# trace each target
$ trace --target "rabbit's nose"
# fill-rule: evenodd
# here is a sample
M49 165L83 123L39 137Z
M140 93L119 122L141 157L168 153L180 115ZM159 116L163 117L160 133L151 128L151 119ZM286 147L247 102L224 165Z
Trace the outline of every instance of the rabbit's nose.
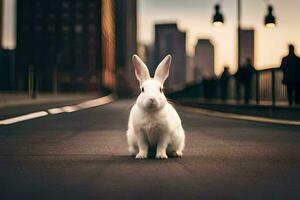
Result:
M149 98L150 102L152 103L156 100L154 98Z

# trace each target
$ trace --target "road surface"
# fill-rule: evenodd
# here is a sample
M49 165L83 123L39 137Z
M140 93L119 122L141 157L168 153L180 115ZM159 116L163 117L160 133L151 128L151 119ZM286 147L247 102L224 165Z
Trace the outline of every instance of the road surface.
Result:
M143 160L136 160L129 156L125 136L127 121L132 101L124 100L106 105L76 112L52 115L15 124L0 127L0 199L170 199L300 199L300 127L252 122L206 116L177 108L182 119L184 128L186 132L186 148L183 158L179 159L157 160L153 159Z

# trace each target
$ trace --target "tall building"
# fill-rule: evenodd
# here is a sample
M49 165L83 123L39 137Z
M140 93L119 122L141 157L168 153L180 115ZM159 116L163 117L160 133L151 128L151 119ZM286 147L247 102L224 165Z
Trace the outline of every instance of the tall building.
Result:
M254 29L244 29L240 30L240 49L241 47L240 58L241 59L240 61L241 65L245 64L248 57L249 58L250 58L252 62L253 65L254 63Z
M144 44L139 43L138 45L137 52L138 55L143 61L148 67L150 63L150 47Z
M194 57L191 56L187 56L186 73L186 82L189 83L193 82L195 79L195 78L194 71L195 73L194 66Z
M4 0L0 0L0 90L6 90L4 91L10 90L12 89L14 81L15 58L15 50L13 49L7 48L8 46L3 45L4 39L3 41L4 21ZM5 2L8 3L8 1Z
M3 0L0 0L0 50L2 47L2 36L3 26L2 21L3 23Z
M127 97L132 95L139 91L139 87L134 74L134 70L132 64L132 55L137 53L137 0L115 0L116 32L116 48L117 84L117 92L120 97Z
M28 69L32 68L37 72L39 85L40 90L55 90L58 86L58 90L96 90L97 87L104 87L108 89L113 89L115 84L114 74L115 46L114 8L113 1L99 0L54 0L50 1L38 0L17 1L17 46L16 50L17 62L16 70L17 88L23 90L27 87L27 79Z
M209 39L198 39L195 49L194 63L195 77L196 80L203 79L210 79L215 77L215 73L214 68L215 68L214 51L214 46Z
M13 89L14 85L14 81L15 81L14 77L15 61L15 50L5 49L0 49L0 90L7 91Z
M99 71L101 77L100 80L103 87L109 90L116 90L116 79L115 75L116 65L115 59L116 55L115 53L116 45L116 37L115 14L115 6L113 2L114 1L102 0L100 5L101 9L101 20L100 24L101 24L100 30L102 35L101 36L101 49L99 50L101 53L99 58L103 60L99 64L101 69ZM91 44L95 42L97 41L91 41ZM93 60L96 64L97 60ZM94 36L97 38L97 35Z
M172 23L168 24L155 24L155 34L154 57L154 62L155 66L150 67L150 73L154 75L155 68L159 63L167 54L171 54L173 59L172 62L169 77L165 84L168 87L172 87L178 84L186 83L186 33L179 30L176 23Z

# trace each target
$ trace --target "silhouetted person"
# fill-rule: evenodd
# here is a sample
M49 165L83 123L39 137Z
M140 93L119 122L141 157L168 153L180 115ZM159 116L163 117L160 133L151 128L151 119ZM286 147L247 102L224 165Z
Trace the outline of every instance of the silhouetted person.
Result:
M290 44L289 47L289 51L288 55L283 58L281 64L280 68L283 72L283 81L282 81L287 87L288 99L289 105L293 105L294 103L299 104L300 104L300 58L296 55L294 50L294 46Z
M241 68L239 68L236 74L236 77L239 82L244 88L244 103L247 104L248 104L251 97L251 93L252 89L251 87L253 74L255 70L252 64L251 63L251 59L249 58L247 58L245 65L242 65Z
M226 66L225 65L224 70L221 76L220 81L221 97L223 101L226 101L228 97L228 84L230 76L229 72L229 68Z

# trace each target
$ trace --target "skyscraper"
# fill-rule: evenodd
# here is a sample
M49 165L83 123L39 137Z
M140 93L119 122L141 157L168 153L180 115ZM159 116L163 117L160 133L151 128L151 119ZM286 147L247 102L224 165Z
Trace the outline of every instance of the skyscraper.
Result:
M198 39L197 43L195 47L194 66L195 66L194 71L195 69L195 79L210 79L214 77L215 76L215 72L214 70L215 66L214 57L214 47L210 40L208 39Z
M112 89L114 86L114 69L115 65L114 60L115 39L114 18L114 8L113 1L97 0L54 0L50 1L38 0L17 1L17 66L16 70L17 84L17 89L26 89L27 73L29 66L33 66L38 75L41 90L54 90L57 84L61 90L96 90L96 86L100 85Z
M150 47L144 44L140 43L138 43L138 46L137 51L139 56L147 66L151 66L149 65L150 61Z
M112 90L116 90L116 81L115 72L116 64L115 59L116 55L115 51L116 47L116 37L115 14L115 6L113 1L102 0L99 9L101 9L101 17L100 15L101 20L100 25L101 23L100 30L102 35L100 39L101 45L99 52L100 52L100 58L103 61L98 64L101 69L98 68L98 73L100 73L100 81L102 85L105 89ZM96 63L98 62L96 60L92 60ZM90 43L97 42L95 40ZM94 37L97 38L97 33ZM99 60L99 56L94 56L97 57ZM98 24L93 24L96 26Z
M241 30L240 31L240 43L241 47L240 58L241 59L240 61L241 65L245 64L248 57L252 62L253 65L254 63L254 29L243 29Z
M2 47L2 36L3 24L2 26L3 18L3 0L0 0L0 50Z
M186 83L186 33L179 30L176 23L172 23L168 24L155 24L155 35L154 58L154 62L155 66L150 67L150 72L153 76L156 67L159 63L167 54L171 54L173 59L172 62L169 77L165 84L168 87L172 87L178 84Z
M4 90L6 91L12 89L14 80L15 57L15 50L12 48L13 46L12 42L8 39L6 37L6 41L4 38L4 20L8 21L7 20L7 15L5 18L4 7L4 0L0 0L0 90ZM11 1L5 1L7 7L8 2L11 6L14 3ZM12 12L12 10L7 10L7 8L6 8L6 12ZM4 43L5 40L5 45Z
M138 91L139 87L134 74L134 70L132 64L132 58L131 60L133 54L137 53L137 4L136 0L115 0L116 18L116 49L117 81L117 91L119 96L130 96Z
M189 83L193 82L195 79L194 71L195 73L194 66L194 57L187 55L186 74L186 82Z

